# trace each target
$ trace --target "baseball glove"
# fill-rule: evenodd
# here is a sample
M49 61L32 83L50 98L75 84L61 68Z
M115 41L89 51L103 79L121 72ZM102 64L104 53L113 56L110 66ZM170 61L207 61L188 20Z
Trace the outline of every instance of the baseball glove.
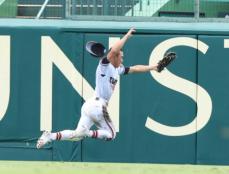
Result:
M163 58L163 59L158 62L157 71L160 72L172 62L176 57L176 53L174 52L167 52L167 54L166 52Z

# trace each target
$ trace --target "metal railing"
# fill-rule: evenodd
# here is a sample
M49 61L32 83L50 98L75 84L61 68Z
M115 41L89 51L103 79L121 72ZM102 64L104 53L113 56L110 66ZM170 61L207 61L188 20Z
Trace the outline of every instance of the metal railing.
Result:
M226 17L221 14L229 13L229 0L67 0L69 8L68 16L90 15L107 16L127 16L150 17L192 17L197 19L202 17L209 18Z
M214 19L224 18L228 19L229 13L229 0L0 0L0 17L34 18L41 19L41 18L64 19L78 19L86 17L88 18L95 19L98 17L106 19L112 18L125 19L136 17L140 19L145 18L158 20L162 18L166 20L170 18L189 18L194 20L215 18Z

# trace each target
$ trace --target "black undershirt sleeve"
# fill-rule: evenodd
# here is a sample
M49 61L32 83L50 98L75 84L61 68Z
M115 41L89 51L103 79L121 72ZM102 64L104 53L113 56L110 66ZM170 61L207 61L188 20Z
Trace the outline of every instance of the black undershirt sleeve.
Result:
M130 67L125 67L124 75L127 75L129 72Z
M108 57L106 57L102 59L101 62L103 65L106 65L110 63L108 59L106 58Z

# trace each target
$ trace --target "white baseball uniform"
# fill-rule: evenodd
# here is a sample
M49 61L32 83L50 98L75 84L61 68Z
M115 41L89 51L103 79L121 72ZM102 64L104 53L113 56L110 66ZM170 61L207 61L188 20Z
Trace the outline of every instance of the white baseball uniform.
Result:
M122 65L119 66L121 67L116 68L109 62L107 58L102 58L104 59L101 59L97 67L96 74L96 79L95 96L84 103L81 109L81 117L77 127L76 131L79 132L83 135L89 135L89 131L93 124L97 125L98 130L93 130L90 134L92 138L99 138L103 139L110 140L114 139L116 135L116 131L107 111L108 102L111 97L117 82L118 76L123 74L127 74L129 70L129 68Z

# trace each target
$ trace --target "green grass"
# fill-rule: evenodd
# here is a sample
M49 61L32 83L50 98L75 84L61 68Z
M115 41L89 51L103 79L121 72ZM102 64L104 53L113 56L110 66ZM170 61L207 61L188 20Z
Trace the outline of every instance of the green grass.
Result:
M134 164L126 163L96 163L74 162L36 162L14 161L0 161L0 173L2 174L6 173L7 174L62 174L119 174L229 174L229 166L219 166L197 165L176 165L154 164L138 164L132 163Z

